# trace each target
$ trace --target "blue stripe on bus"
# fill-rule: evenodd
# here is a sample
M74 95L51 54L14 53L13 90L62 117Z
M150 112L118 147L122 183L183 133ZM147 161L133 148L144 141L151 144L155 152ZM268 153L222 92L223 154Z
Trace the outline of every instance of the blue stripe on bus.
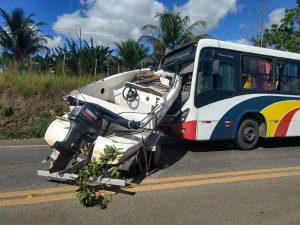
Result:
M291 100L300 100L300 98L295 97L275 96L259 96L261 97L257 97L250 99L246 100L236 105L226 113L224 115L217 124L212 133L210 140L226 140L235 139L236 134L239 123L240 120L242 116L249 112L255 113L256 112L260 112L266 107L271 104L282 101ZM234 125L230 128L226 128L225 125L225 121L229 121L231 120L235 121Z

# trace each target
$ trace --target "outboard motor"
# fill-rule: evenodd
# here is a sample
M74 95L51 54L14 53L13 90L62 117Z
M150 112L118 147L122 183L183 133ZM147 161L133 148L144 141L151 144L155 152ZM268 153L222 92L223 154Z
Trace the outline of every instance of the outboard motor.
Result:
M100 113L94 105L89 103L87 103L81 106L77 106L69 113L67 117L59 118L52 122L53 123L49 126L45 135L45 139L49 145L54 149L50 157L50 163L49 172L51 173L59 171L65 169L73 157L74 157L80 154L82 148L91 144L95 141L97 137L100 133L102 126L102 118Z

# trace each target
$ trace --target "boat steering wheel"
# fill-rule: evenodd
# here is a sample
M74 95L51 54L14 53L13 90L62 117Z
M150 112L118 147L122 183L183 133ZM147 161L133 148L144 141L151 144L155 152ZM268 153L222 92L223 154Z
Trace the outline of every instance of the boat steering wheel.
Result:
M122 93L123 97L126 101L131 102L135 100L138 96L137 90L134 88L128 86L124 88ZM126 95L125 95L127 88L128 90L128 91Z

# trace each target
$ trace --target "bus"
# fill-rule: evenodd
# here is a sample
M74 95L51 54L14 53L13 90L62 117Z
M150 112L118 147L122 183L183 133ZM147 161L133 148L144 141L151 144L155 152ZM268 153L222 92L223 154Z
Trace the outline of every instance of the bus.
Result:
M211 39L202 39L196 43L191 43L169 52L161 59L160 69L181 74L182 86L176 102L169 111L161 127L165 131L169 132L173 135L187 140L200 141L233 140L242 151L257 148L259 137L268 138L300 136L300 54L250 46Z

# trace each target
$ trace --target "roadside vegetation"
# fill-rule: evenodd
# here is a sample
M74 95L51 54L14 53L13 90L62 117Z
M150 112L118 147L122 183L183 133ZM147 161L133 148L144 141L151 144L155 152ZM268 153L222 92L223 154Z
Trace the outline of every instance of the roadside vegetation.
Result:
M92 81L101 79L106 76L124 71L150 66L157 66L161 57L165 52L173 49L187 42L201 37L194 34L194 29L205 27L205 22L199 21L191 25L189 17L182 17L179 12L173 11L162 13L156 15L160 20L159 28L152 25L146 25L143 29L153 29L154 33L149 32L149 36L142 36L139 41L129 39L115 44L116 50L105 46L95 44L92 38L88 40L81 40L81 30L79 30L76 40L70 39L65 39L65 45L50 50L46 46L48 36L41 33L40 28L44 23L40 22L36 23L33 19L34 15L25 16L23 9L15 9L10 13L0 8L0 15L2 19L0 27L0 44L1 48L0 65L0 79L0 139L21 138L39 138L43 136L48 126L55 117L69 109L62 97L71 91ZM147 45L152 45L152 52Z
M57 116L68 110L68 106L63 98L69 92L94 80L99 80L106 76L117 73L149 66L157 67L161 58L165 53L189 42L198 40L202 38L211 38L208 34L199 32L206 27L206 21L196 21L192 24L189 16L183 16L177 11L166 11L162 13L157 13L158 24L147 24L142 28L146 33L137 41L129 39L115 44L115 49L95 44L93 39L82 41L80 28L76 39L65 39L65 45L51 49L47 49L47 38L51 38L41 32L40 28L45 23L33 21L34 13L26 17L22 9L15 9L10 13L0 8L0 54L0 139L35 138L41 138L52 121ZM295 52L299 52L300 38L299 28L300 0L297 0L297 7L293 9L286 9L285 14L279 25L266 26L262 21L265 11L264 4L254 18L257 27L256 34L249 38L253 45L263 47L268 47ZM85 206L96 204L106 209L109 199L98 191L107 187L95 185L93 181L98 177L118 178L119 174L118 168L111 168L107 167L108 162L113 161L118 157L120 151L113 146L105 146L104 153L98 160L87 164L81 169L75 182L80 187L77 191L77 199Z
M146 67L156 68L162 56L169 51L191 41L196 41L202 38L211 38L209 35L201 32L206 26L206 21L196 21L192 23L189 16L183 16L177 11L167 11L156 14L157 24L147 24L142 28L145 33L138 41L128 39L115 44L115 49L96 44L93 39L87 40L82 40L80 27L76 39L66 39L64 45L53 49L47 49L47 38L52 38L42 33L40 29L45 23L34 21L34 14L26 15L23 10L18 8L8 12L0 8L0 139L15 138L37 138L42 137L49 123L58 115L69 109L62 97L69 92L94 80L98 80L106 76L124 71ZM285 14L280 24L268 26L263 22L266 15L266 8L263 0L261 0L261 7L254 14L253 19L256 26L255 32L249 39L254 46L267 47L295 52L299 52L300 46L299 20L300 12L300 0L297 0L297 7L292 9L286 9Z
M78 77L53 76L52 74L42 74L29 73L25 75L11 72L0 73L0 139L33 138L39 138L43 136L46 129L51 122L55 117L68 110L68 107L63 98L67 93L96 79L94 76ZM101 77L97 77L98 80Z

